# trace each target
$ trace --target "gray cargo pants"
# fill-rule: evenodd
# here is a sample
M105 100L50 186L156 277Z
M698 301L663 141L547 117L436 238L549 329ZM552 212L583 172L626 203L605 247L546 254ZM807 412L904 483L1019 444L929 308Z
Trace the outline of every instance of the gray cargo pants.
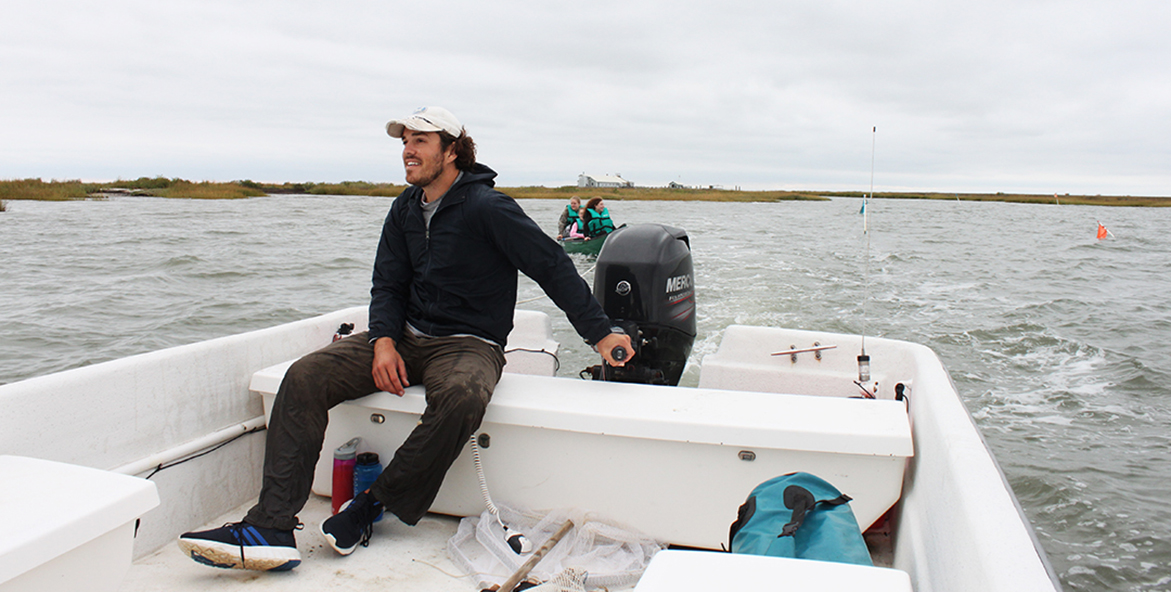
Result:
M505 361L500 347L473 337L418 337L405 332L396 349L407 365L409 384L425 386L427 407L421 419L369 491L402 521L413 526L429 510L449 468L480 424ZM304 356L288 369L276 396L268 427L262 487L258 502L247 514L244 521L258 526L288 530L297 527L297 514L307 502L328 419L328 410L339 403L379 391L372 378L373 350L365 331Z

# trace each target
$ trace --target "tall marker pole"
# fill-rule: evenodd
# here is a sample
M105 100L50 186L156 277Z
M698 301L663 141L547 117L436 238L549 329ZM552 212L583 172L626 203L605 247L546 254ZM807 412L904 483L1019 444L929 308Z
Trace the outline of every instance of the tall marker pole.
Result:
M864 221L864 233L866 237L866 243L864 269L864 298L862 308L862 331L861 352L857 359L859 371L859 382L864 383L870 381L870 359L865 351L866 317L865 306L868 299L870 252L870 237L868 225L869 208L866 208L866 201L864 201L863 211ZM876 135L876 125L872 131L872 156L869 199L873 199L874 170Z

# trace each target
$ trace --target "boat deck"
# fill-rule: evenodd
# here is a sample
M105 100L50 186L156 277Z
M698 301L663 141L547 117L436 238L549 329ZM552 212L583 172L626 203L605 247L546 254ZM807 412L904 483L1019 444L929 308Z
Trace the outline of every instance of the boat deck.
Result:
M325 542L316 528L330 513L330 499L313 495L300 516L306 527L297 534L297 543L302 556L302 564L289 572L259 572L213 568L199 564L187 557L174 542L134 562L120 589L129 592L205 590L236 591L280 590L289 592L331 590L371 591L408 590L421 592L442 591L479 590L478 582L463 576L447 556L446 543L456 533L459 518L428 514L413 528L391 517L376 523L369 547L359 549L349 556L338 555ZM211 529L224 523L238 521L251 506L250 502L204 526Z
M187 557L174 542L134 562L121 587L124 592L176 592L213 589L226 592L238 591L280 590L289 592L331 590L366 591L409 590L413 592L450 591L480 591L478 583L468 576L463 576L449 558L446 549L447 543L457 530L460 518L429 513L413 528L391 517L376 523L369 547L359 549L349 556L341 556L328 547L318 531L318 525L330 514L330 499L313 495L300 515L305 524L304 530L297 533L297 544L302 556L302 564L289 572L260 572L214 568L199 564ZM886 534L870 533L867 537L876 566L889 567L892 557L891 545ZM240 519L252 505L250 501L202 527L211 528ZM611 592L633 589L633 587L610 588Z

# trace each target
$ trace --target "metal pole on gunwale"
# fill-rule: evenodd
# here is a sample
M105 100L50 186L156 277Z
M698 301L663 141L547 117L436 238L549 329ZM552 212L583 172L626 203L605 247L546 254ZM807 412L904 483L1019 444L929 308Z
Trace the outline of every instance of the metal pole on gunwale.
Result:
M866 206L867 198L864 198L863 212L864 220L864 233L866 237L866 243L864 269L864 292L862 312L861 352L857 358L859 371L859 382L864 383L870 381L870 359L865 351L866 317L865 305L868 299L869 279L870 245L870 237L868 225L869 212ZM872 130L872 157L870 183L869 198L873 198L874 165L875 159L876 125Z

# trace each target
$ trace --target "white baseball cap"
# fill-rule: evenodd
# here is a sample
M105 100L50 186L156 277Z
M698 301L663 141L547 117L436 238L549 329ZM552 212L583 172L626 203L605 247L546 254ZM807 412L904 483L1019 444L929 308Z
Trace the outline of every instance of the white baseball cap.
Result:
M407 118L390 120L386 125L386 131L391 137L402 138L404 133L405 129L422 132L437 132L444 131L457 138L461 135L463 127L456 117L447 110L441 107L432 106L419 108Z

